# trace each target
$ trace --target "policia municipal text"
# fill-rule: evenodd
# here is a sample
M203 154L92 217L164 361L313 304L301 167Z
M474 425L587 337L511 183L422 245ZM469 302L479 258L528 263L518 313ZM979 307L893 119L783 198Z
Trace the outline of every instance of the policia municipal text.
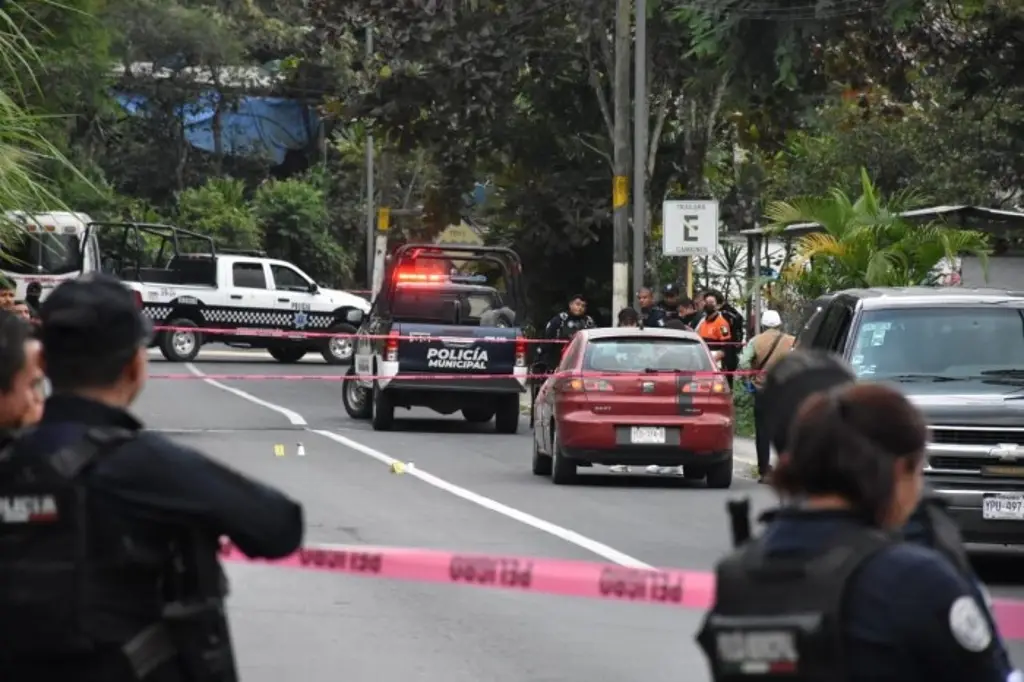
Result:
M852 374L839 360L825 354L797 350L776 364L766 378L764 390L770 398L773 441L781 455L771 482L790 504L772 514L763 536L747 542L743 514L734 515L734 533L742 547L718 565L715 603L697 639L710 661L715 682L783 679L804 682L1021 682L1021 673L1013 670L965 556L956 527L931 501L921 502L926 431L922 415L898 392L883 385L851 383Z
M146 348L152 328L137 309L129 292L111 277L89 276L61 284L41 306L42 360L53 389L39 426L7 439L0 451L0 678L5 682L128 682L219 682L237 679L225 614L226 580L216 556L220 536L226 536L250 557L280 558L299 548L303 534L302 507L283 495L206 458L198 452L146 431L127 410L144 386L147 370Z

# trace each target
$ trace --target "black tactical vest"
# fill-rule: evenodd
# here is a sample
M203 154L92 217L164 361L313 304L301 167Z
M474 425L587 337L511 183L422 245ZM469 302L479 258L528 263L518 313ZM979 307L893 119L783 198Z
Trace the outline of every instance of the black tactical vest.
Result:
M696 640L710 661L714 682L753 682L759 680L789 680L795 682L838 682L846 679L843 657L843 606L848 582L867 560L897 540L889 534L868 528L854 528L840 533L827 551L811 556L767 555L763 539L753 540L720 562L716 570L716 602L706 618Z
M96 630L90 611L98 593L117 593L125 573L112 571L109 557L96 556L91 547L91 520L87 505L87 491L80 478L98 458L135 436L131 432L118 429L91 430L83 440L46 457L19 451L16 440L0 450L0 660L90 653L96 644Z
M922 521L931 537L931 546L949 560L966 580L973 580L973 571L959 527L948 513L946 502L940 498L926 494L921 500L919 508L923 515Z

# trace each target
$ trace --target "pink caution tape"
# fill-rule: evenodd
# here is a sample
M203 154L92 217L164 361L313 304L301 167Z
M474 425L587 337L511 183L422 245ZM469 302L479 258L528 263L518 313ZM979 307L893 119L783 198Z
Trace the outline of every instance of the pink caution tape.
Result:
M149 379L182 380L258 381L304 381L341 382L355 380L354 376L344 375L231 374L205 374L201 375L183 374L150 374ZM488 374L407 374L374 376L366 375L357 377L362 380L471 380L506 379L514 378L531 379L548 379L550 375L540 374L536 375ZM654 375L647 374L584 372L566 376L565 379L592 378L616 378L645 377L649 379ZM694 372L680 373L681 377L694 380L706 379L716 375L753 375L761 372L750 370L736 370L738 371Z
M424 336L381 335L361 334L346 332L310 332L294 330L254 328L203 328L154 325L154 331L176 331L216 335L262 337L294 339L339 338L356 338L366 340L396 340L412 342L439 341L447 339L465 341L468 337ZM490 344L499 343L554 344L568 344L569 340L557 339L503 338L481 338L473 339ZM730 345L743 345L743 342L723 341L715 341L708 344L713 348Z
M612 564L530 557L475 554L419 549L361 546L307 547L284 559L270 561L250 559L230 543L223 543L220 556L226 561L263 564L376 578L502 589L515 591L672 606L690 609L708 609L714 600L715 578L712 573L674 569L633 569ZM997 599L994 603L994 611L1001 635L1007 639L1024 640L1024 601Z
M456 553L432 550L360 546L307 547L284 559L268 561L250 559L233 545L222 544L221 557L228 561L256 563L389 579L495 588L549 594L670 605L688 608L706 608L711 602L714 580L713 575L672 569L666 570L635 569L609 564L540 558Z

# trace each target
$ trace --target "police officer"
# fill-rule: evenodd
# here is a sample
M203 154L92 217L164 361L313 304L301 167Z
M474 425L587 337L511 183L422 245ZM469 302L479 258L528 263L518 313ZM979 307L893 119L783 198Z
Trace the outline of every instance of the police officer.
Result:
M297 550L303 537L303 511L295 501L188 448L145 429L128 410L144 386L151 326L136 307L129 291L109 275L89 275L62 283L42 305L42 352L54 395L47 401L42 422L0 451L0 676L5 682L73 680L81 682L223 682L237 679L223 606L227 583L216 558L222 535L251 557L278 558Z
M991 623L971 584L940 554L929 548L901 541L897 534L919 503L926 432L922 416L901 394L881 385L848 385L817 393L842 375L826 357L795 353L776 364L765 385L771 391L773 374L780 412L803 402L773 480L778 490L795 502L775 515L763 536L749 543L719 564L715 604L698 638L710 659L715 681L783 678L794 680L891 680L988 681L1014 679ZM784 429L782 418L774 424L777 431Z
M678 285L674 283L667 283L662 290L662 297L659 306L664 312L666 320L679 319L680 291Z
M779 453L786 453L789 448L788 436L791 423L801 404L813 394L852 384L857 380L851 367L836 355L816 350L808 349L794 352L781 358L766 375L761 392L767 399L766 425L773 449ZM911 515L902 533L905 540L934 549L943 555L972 587L979 602L985 605L985 614L993 633L996 627L987 591L971 565L958 526L948 513L942 500L929 494L926 489L920 503ZM999 642L999 649L1007 670L1013 667L1004 646Z
M31 327L16 315L6 310L0 310L0 442L5 440L10 431L38 422L42 415L45 387L41 363L39 342L33 339Z
M663 327L665 322L666 315L664 309L655 304L653 292L650 287L640 287L637 293L637 302L639 307L640 317L645 327Z
M581 294L575 294L569 299L568 310L555 315L546 325L544 334L545 338L568 341L580 330L596 327L594 320L586 314L587 302L585 297Z

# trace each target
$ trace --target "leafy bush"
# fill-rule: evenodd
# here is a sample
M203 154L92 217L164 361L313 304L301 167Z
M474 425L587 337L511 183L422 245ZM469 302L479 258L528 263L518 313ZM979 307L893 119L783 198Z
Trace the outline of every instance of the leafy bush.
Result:
M259 225L246 199L244 183L238 179L212 178L202 186L183 191L178 197L178 226L213 237L219 247L253 250L261 248L262 237Z
M264 246L270 255L296 264L318 281L331 286L337 286L350 275L354 258L339 245L328 228L328 212L324 192L313 184L297 179L266 182L257 190L253 203L253 213L262 233Z

